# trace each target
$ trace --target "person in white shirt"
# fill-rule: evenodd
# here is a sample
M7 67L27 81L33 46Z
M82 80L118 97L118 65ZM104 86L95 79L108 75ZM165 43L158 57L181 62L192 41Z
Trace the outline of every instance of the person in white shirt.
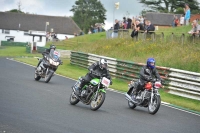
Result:
M180 20L180 24L181 26L184 25L184 17L185 16L181 15Z

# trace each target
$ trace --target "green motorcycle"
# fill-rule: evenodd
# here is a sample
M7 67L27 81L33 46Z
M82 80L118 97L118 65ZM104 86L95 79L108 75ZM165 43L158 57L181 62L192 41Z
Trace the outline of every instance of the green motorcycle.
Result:
M108 88L110 84L110 80L105 77L100 77L100 79L96 78L92 79L88 84L84 86L81 90L80 96L75 95L76 89L80 84L80 82L82 79L80 76L76 83L72 88L73 91L72 92L70 98L70 103L71 105L75 105L80 101L85 104L88 105L90 105L90 109L94 111L98 110L102 105L104 102L106 95L106 88Z

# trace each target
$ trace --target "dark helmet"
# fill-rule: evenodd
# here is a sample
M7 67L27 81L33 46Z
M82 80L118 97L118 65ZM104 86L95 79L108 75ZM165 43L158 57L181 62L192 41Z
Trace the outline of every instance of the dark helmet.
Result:
M99 62L99 65L101 69L106 69L108 64L107 60L102 58L101 58Z
M150 67L148 68L154 69L155 68L155 59L153 58L148 58L147 61L147 67ZM154 63L153 65L150 63Z
M56 47L56 46L52 44L51 46L50 44L50 49L54 49L55 51Z

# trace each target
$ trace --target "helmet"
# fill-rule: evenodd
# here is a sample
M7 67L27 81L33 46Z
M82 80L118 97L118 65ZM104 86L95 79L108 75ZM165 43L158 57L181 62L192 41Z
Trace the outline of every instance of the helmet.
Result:
M99 65L101 69L105 69L104 68L106 69L107 68L107 64L108 64L106 59L102 59L102 57L99 62Z
M56 46L52 44L51 46L50 44L50 49L54 49L55 51L56 47Z
M154 58L148 58L147 61L147 67L150 67L148 68L154 69L155 67L155 60ZM154 64L152 64L150 63L154 63Z

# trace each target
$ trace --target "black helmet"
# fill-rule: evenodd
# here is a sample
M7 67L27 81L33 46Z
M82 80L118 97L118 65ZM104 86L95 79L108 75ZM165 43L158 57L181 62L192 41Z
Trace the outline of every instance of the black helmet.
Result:
M102 58L101 58L99 62L99 65L101 69L106 69L108 64L107 60Z
M52 44L51 46L50 44L50 49L54 49L55 51L56 47L56 46Z

